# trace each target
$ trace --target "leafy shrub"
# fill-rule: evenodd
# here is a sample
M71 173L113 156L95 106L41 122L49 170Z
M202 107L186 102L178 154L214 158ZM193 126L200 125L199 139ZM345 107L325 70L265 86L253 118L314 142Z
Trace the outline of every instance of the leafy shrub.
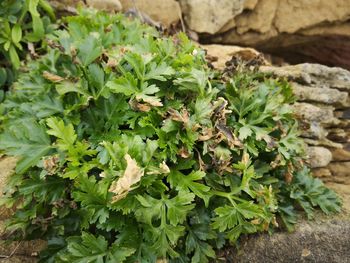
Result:
M53 10L46 0L3 0L0 4L0 58L2 62L0 66L0 88L6 85L10 85L15 78L20 65L20 60L25 56L27 48L23 48L23 44L34 43L38 42L44 39L45 33L50 30L51 23L55 18ZM0 89L0 101L2 101L4 95L4 91ZM41 17L39 11L45 15ZM34 45L31 52L34 52Z
M3 104L4 112L0 147L7 154L21 157L6 191L5 204L16 207L16 211L7 228L19 238L47 238L49 243L47 251L42 254L42 262L154 262L161 257L173 262L208 262L208 258L215 258L215 250L222 248L228 240L233 245L241 235L263 231L270 231L280 223L290 227L296 220L296 207L302 207L311 218L313 208L319 205L326 214L340 210L340 202L335 193L325 188L319 180L312 178L302 163L303 143L298 137L296 121L288 104L293 100L290 87L284 82L272 80L258 73L238 72L227 81L208 69L203 52L181 34L171 38L163 38L153 29L117 14L113 16L85 9L80 15L67 18L67 27L54 33L47 55L28 64L28 72L21 75Z

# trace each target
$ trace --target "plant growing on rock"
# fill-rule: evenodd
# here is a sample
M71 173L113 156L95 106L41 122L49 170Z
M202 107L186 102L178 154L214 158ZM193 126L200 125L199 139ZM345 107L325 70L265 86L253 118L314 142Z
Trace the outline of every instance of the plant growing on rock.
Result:
M340 202L335 193L324 187L320 181L311 177L302 163L303 146L298 136L296 122L288 105L292 100L291 90L286 83L271 80L260 74L239 72L227 80L220 79L220 75L208 69L202 52L182 34L169 38L161 37L154 29L122 16L84 10L78 16L66 18L66 29L58 30L51 36L51 45L46 55L28 64L28 72L21 75L3 105L6 114L2 117L2 133L0 139L0 148L7 154L21 157L7 189L5 203L17 209L7 228L18 238L47 238L49 247L42 255L42 262L154 262L158 259L166 259L171 262L208 262L209 258L215 258L215 250L222 248L228 242L234 244L241 235L263 231L270 231L279 224L292 225L296 218L296 206L302 207L311 218L313 207L319 206L327 214L340 210Z

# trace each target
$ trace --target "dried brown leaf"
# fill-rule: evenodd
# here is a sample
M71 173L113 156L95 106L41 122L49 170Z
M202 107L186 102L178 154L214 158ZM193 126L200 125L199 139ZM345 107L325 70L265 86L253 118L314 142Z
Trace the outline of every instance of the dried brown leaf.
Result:
M65 79L60 76L54 74L47 71L44 71L43 74L42 74L44 78L50 81L55 83L60 82L64 80Z
M113 182L109 188L109 192L111 192L115 194L115 195L112 199L113 203L118 201L122 199L127 195L129 191L133 190L132 186L140 181L142 176L144 175L144 170L138 166L137 162L133 159L132 159L128 153L124 157L127 163L127 165L126 169L123 174L118 180Z

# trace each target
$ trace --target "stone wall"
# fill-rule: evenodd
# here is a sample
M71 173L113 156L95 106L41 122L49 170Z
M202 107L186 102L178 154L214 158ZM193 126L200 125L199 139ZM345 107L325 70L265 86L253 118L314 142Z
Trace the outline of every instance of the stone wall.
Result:
M194 39L198 39L202 42L211 43L231 44L245 46L250 46L262 51L284 59L291 63L314 62L334 66L339 66L350 69L350 0L344 0L252 0L130 0L50 0L56 7L71 10L78 4L84 4L111 11L125 11L136 8L139 12L160 23L167 27L177 25L188 32Z
M307 150L309 157L309 161L315 175L322 178L326 181L330 180L339 183L350 184L350 107L350 72L341 68L332 68L317 64L305 64L279 67L263 66L260 70L267 72L273 72L276 76L288 78L298 99L294 106L300 120L302 132L301 136L303 137L308 146Z
M309 164L312 169L315 176L320 177L327 182L331 182L343 185L350 185L350 98L349 94L350 90L350 72L344 69L335 67L329 67L318 64L303 63L305 64L280 66L262 65L259 70L263 72L268 72L278 77L284 78L288 79L297 98L297 102L293 105L300 123L301 135L304 139L307 145L307 153L309 157ZM210 58L214 58L213 66L218 69L225 69L225 62L237 56L244 60L251 60L259 56L259 53L254 49L235 46L221 45L201 45L207 52Z

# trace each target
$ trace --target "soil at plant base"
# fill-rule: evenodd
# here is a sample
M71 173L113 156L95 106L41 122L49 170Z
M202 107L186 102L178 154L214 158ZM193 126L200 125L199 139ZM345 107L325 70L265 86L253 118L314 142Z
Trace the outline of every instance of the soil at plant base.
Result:
M287 262L315 262L320 263L325 262L350 262L350 186L328 181L327 185L338 192L344 201L343 212L335 216L326 216L320 212L315 213L315 221L309 221L302 219L293 233L288 233L284 231L280 231L276 232L271 236L266 233L245 237L241 240L238 250L233 248L227 249L222 253L221 258L226 262L262 262L266 263ZM4 220L10 216L14 211L4 208L0 208L0 263L18 263L37 262L35 257L46 244L43 240L15 242L8 244L3 231ZM4 189L8 176L10 176L15 166L16 159L11 157L2 157L0 160L0 189Z

